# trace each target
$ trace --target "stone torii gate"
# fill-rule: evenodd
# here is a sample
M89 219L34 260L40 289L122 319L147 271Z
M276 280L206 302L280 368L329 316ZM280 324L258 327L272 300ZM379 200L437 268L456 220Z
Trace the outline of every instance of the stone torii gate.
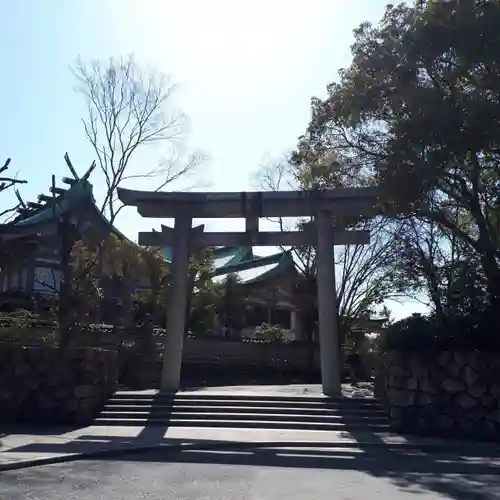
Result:
M172 247L171 278L171 292L168 307L161 386L163 392L174 392L179 389L185 326L185 312L188 288L188 270L190 249L206 246L278 246L315 245L316 251L320 351L323 393L328 396L337 396L341 394L340 359L338 345L339 336L336 315L337 307L333 250L334 245L356 245L369 243L369 232L340 230L333 227L333 216L348 217L372 215L379 193L377 188L346 188L330 190L267 192L156 192L138 191L118 188L118 197L125 205L135 206L142 217L175 218L174 228L162 227L162 232L140 232L138 242L142 245L160 246L167 245ZM315 220L302 231L280 232L259 232L259 218L280 217L301 217L312 216ZM204 226L192 227L193 218L244 218L246 222L245 232L204 232Z

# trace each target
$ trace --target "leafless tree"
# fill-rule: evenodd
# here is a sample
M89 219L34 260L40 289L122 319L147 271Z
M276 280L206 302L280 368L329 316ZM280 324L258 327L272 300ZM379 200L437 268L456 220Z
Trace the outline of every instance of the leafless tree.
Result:
M332 258L335 258L337 283L338 319L341 336L344 340L357 321L366 319L380 310L387 299L398 300L401 296L398 284L392 277L395 263L394 242L395 235L399 230L396 224L378 218L365 220L338 220L338 227L361 230L369 230L371 235L370 245L353 245L332 249ZM301 189L306 187L301 181L304 175L285 158L278 162L266 164L257 171L253 179L254 187L269 191L278 191L284 189ZM302 305L307 304L311 311L317 309L316 296L316 252L314 246L305 245L291 249L301 277L297 287L297 303ZM317 186L316 182L321 179L320 187L330 187L328 179L322 180L319 174L324 174L324 169L320 169L311 176L311 187ZM272 219L283 231L287 226L282 219ZM313 219L295 221L295 227L301 229L304 224Z
M263 163L259 169L254 173L251 179L251 183L254 188L259 190L271 192L286 190L296 190L300 189L293 170L286 156L277 160L271 160ZM300 272L307 276L314 275L314 251L313 247L307 246L298 246L291 249ZM276 217L274 218L265 218L270 222L279 226L280 231L290 230L294 228L300 229L307 223L312 221L312 218L301 218L303 219ZM280 250L285 250L282 246Z
M0 193L4 192L14 186L20 184L24 184L28 182L25 180L20 180L15 177L8 176L5 174L9 168L11 161L8 157L4 164L0 169ZM13 207L10 207L0 212L0 217L5 216L14 212L19 208L19 204L17 204Z
M187 130L187 121L184 115L174 109L172 101L175 85L171 85L165 75L150 68L144 68L137 63L132 55L124 58L85 62L79 57L71 69L77 84L77 90L85 98L88 115L82 119L86 137L92 146L105 179L107 190L102 205L102 210L113 223L122 207L116 197L116 190L122 183L134 179L155 178L158 182L155 190L160 190L179 179L195 173L196 168L203 159L202 155L196 153L185 157L182 153L182 141ZM132 160L138 149L142 149L154 145L162 145L162 151L168 150L167 159L161 160L152 169L133 169Z
M399 301L403 296L394 270L397 264L398 255L395 251L395 239L401 230L399 226L390 223L386 220L378 218L361 220L354 228L370 231L370 243L366 245L350 245L337 248L335 254L339 326L341 336L345 338L354 331L353 328L358 321L370 318L378 313L386 314L384 302L388 300ZM351 344L355 345L361 339L350 336Z

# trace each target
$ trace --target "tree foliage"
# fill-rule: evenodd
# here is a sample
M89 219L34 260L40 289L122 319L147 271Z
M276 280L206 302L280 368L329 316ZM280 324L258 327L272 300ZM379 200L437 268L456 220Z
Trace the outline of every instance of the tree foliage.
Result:
M413 6L390 4L378 26L364 23L355 31L352 66L341 71L338 82L328 85L326 99L313 98L311 122L293 157L293 163L304 168L323 162L334 154L336 160L333 170L337 185L359 185L380 184L383 188L393 213L417 226L417 232L406 226L406 250L410 249L415 254L407 254L406 266L410 265L424 239L432 256L419 261L420 265L433 261L431 268L420 274L430 287L436 289L445 285L451 289L475 283L475 293L481 291L479 276L483 277L487 304L494 305L500 301L500 197L500 103L499 54L500 1L450 1L444 2L418 2ZM430 231L438 235L439 245L429 241ZM460 250L461 258L451 254L451 245ZM444 294L443 304L451 300L451 294ZM442 275L433 285L428 282L438 275ZM473 267L475 276L473 282L469 272ZM465 262L473 262L474 266L467 268Z
M156 309L163 305L162 292L169 273L167 264L159 253L154 249L146 247L141 247L129 241L119 239L114 234L110 234L106 241L106 252L102 252L100 243L84 238L80 239L74 243L71 254L71 260L73 271L72 289L79 298L84 310L84 317L92 315L99 307L99 303L104 299L114 297L120 300L122 304L122 313L119 318L124 325L131 326L134 322L134 303L138 302L151 304Z
M235 274L229 274L221 281L208 278L199 285L196 285L196 292L193 296L193 302L191 310L190 326L194 331L215 330L225 329L227 335L240 331L246 324L247 314L251 308L250 297L247 291L243 288L237 275Z

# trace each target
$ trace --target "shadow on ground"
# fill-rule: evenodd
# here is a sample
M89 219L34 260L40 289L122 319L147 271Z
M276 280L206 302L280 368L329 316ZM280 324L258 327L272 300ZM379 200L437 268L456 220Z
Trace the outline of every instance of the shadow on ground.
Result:
M388 478L400 488L410 491L426 489L457 500L488 500L500 497L500 448L456 442L427 442L408 436L403 444L387 444L380 433L368 426L353 428L332 436L331 442L314 442L314 431L304 434L309 442L273 442L251 443L224 441L209 439L183 440L164 437L170 425L167 419L163 425L146 423L135 437L104 436L90 428L87 433L70 442L33 443L6 451L43 454L48 453L83 453L105 450L115 450L114 455L102 455L91 460L110 460L117 462L187 463L273 467L355 470L381 478ZM158 445L154 450L122 453L124 447ZM266 422L266 409L259 419L261 429L266 430L271 423ZM336 418L341 420L353 418L337 413ZM286 409L290 398L283 397L281 401ZM335 440L338 436L351 439L350 442ZM217 405L217 397L208 397L213 405ZM60 429L51 434L62 433Z
M215 446L205 443L198 443L180 451L158 450L132 456L122 456L120 460L199 463L269 467L287 467L346 470L356 470L378 477L386 477L399 487L407 490L424 489L436 492L457 500L485 500L498 497L500 492L500 455L477 457L472 452L466 455L440 452L431 453L420 450L407 450L383 449L379 447L359 447L334 444L318 447L317 443L290 443L277 446L263 445L242 446L228 443Z
M500 449L481 450L472 448L459 450L432 449L416 445L396 446L356 443L288 443L282 442L249 444L209 440L198 440L187 443L170 439L163 442L169 445L149 450L118 454L112 457L94 457L93 461L103 460L117 462L218 464L230 467L236 465L263 467L279 467L309 469L354 470L380 478L388 478L398 487L409 492L426 490L435 492L456 500L489 500L500 497ZM82 436L82 443L74 442L73 452L81 451L85 441L91 441L94 436ZM56 451L53 446L40 445L36 451ZM110 439L117 444L124 444L124 440ZM171 448L172 444L183 444L182 448Z

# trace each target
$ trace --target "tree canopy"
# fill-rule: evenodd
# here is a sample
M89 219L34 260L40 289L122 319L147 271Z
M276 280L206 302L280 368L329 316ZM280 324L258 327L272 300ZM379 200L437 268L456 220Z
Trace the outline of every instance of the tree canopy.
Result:
M499 54L500 2L495 0L457 1L444 2L417 1L414 5L389 5L378 25L363 22L356 31L350 67L340 71L339 80L328 85L326 99L312 99L312 119L291 161L306 173L322 163L329 168L330 185L349 186L377 184L382 186L393 213L401 219L418 221L417 230L422 231L423 223L430 224L449 241L441 246L450 252L450 242L454 237L463 257L455 262L455 272L464 262L477 261L477 270L484 278L488 305L500 303L500 126L500 61Z

